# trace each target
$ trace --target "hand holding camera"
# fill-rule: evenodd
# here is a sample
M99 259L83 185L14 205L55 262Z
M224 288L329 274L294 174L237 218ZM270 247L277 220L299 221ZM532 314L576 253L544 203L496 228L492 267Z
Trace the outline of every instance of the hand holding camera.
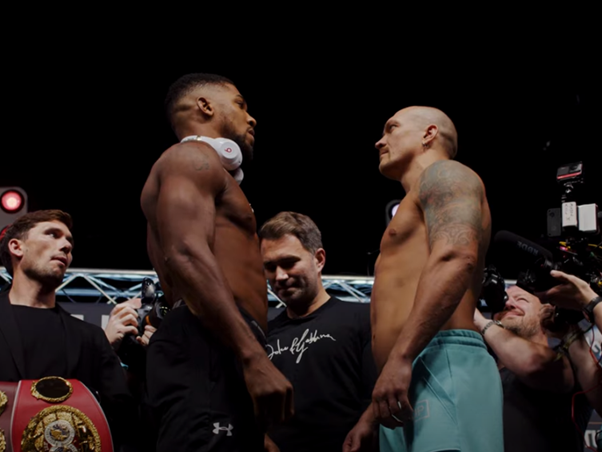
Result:
M157 331L157 329L151 325L145 325L143 334L141 336L137 336L136 339L143 347L147 347L149 344L150 339L153 334Z
M129 334L138 336L139 328L138 330L139 320L138 311L141 307L141 298L133 298L117 305L111 312L109 320L105 329L105 333L110 343L115 350L119 348L125 336Z
M538 298L544 302L549 303L562 308L576 310L581 310L597 295L588 283L577 277L557 270L552 270L550 275L559 281L559 285L553 287L546 291L537 293Z

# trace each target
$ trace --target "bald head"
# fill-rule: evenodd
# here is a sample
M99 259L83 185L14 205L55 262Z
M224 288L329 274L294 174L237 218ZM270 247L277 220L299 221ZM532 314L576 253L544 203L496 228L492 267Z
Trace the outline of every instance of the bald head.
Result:
M449 117L439 109L421 106L414 106L400 110L396 115L402 115L405 121L410 121L418 127L426 130L429 126L434 125L437 127L437 136L441 145L447 152L451 159L457 155L457 132L453 123Z

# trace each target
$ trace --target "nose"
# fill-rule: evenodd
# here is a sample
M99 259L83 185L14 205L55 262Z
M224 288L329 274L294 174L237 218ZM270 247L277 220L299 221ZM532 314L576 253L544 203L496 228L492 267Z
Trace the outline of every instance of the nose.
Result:
M505 308L508 310L510 310L517 307L514 299L509 295L507 295L507 299L505 303Z
M248 117L247 121L249 125L254 128L256 127L257 122L251 115L247 114L248 116Z
M73 245L66 239L62 239L61 247L60 249L67 254L69 254L71 251L73 247Z
M288 275L282 268L278 266L276 269L275 276L275 280L278 281L283 281L287 279L288 279Z
M380 151L383 146L385 145L384 141L384 137L383 137L378 141L376 142L375 147L376 149Z

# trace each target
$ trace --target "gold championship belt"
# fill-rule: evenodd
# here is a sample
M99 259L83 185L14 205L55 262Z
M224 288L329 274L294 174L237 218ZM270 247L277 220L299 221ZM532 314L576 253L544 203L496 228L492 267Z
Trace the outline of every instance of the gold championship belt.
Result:
M60 377L46 377L39 380L23 380L18 383L0 383L0 452L113 452L112 440L107 420L97 400L87 387L77 380L67 380Z

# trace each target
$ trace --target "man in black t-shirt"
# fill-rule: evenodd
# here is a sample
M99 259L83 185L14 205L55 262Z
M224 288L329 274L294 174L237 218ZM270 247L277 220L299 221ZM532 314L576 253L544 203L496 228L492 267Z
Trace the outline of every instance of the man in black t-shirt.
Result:
M321 277L325 261L325 252L322 246L320 230L308 216L292 212L281 212L263 225L259 233L266 276L275 294L287 305L286 309L268 324L268 355L277 368L289 379L294 389L294 415L289 421L270 430L269 435L282 452L313 451L341 451L376 450L376 426L371 409L367 411L376 377L376 370L371 351L370 309L368 304L343 302L329 295L323 287Z
M591 407L583 394L576 395L581 389L570 361L566 356L560 355L549 346L548 338L541 324L542 303L537 297L516 286L510 286L507 291L508 299L503 311L494 315L494 320L488 320L477 310L475 314L475 324L498 359L504 397L503 412L505 451L512 452L581 452L585 449L583 436L592 411Z
M72 260L73 238L71 232L71 215L58 210L42 210L28 213L17 220L8 228L0 241L0 256L3 264L12 278L11 288L0 295L0 382L16 382L22 380L35 380L50 376L80 380L98 398L109 423L116 451L131 440L130 434L139 426L133 400L128 390L124 372L102 329L96 325L74 318L56 303L55 290L62 282L66 271Z

